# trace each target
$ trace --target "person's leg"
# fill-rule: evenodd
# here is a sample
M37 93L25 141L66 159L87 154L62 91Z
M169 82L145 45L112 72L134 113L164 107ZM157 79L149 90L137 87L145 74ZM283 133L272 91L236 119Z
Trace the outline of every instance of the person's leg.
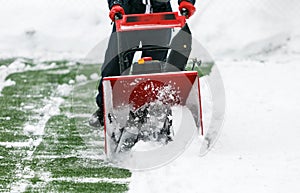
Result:
M97 105L99 108L97 112L97 115L99 119L101 125L103 125L103 108L104 110L103 103L103 84L102 84L104 76L105 77L112 76L116 76L120 75L119 64L119 62L118 57L114 57L109 63L104 63L107 64L106 68L103 69L101 74L101 78L99 82L98 89L98 93L96 97L96 101Z
M103 64L101 68L101 76L98 87L98 93L96 97L96 101L98 108L98 110L90 117L89 122L90 125L95 127L99 127L103 125L104 125L103 114L103 87L102 82L104 77L111 76L116 76L120 74L119 64L118 53L118 48L117 50L118 44L116 29L114 25L111 35L109 39L108 46L106 50L105 56Z
M121 74L120 70L119 57L119 52L123 52L138 45L138 39L134 37L134 32L132 33L122 32L121 36L118 37L121 38L120 46L119 44L117 34L115 31L115 27L114 25L113 32L110 37L108 47L106 51L104 62L101 69L101 78L99 82L98 90L98 94L96 99L97 105L101 108L103 108L102 93L102 82L104 77L114 76L118 76ZM128 54L127 59L129 64L131 64L134 56L134 53L130 53L132 54Z
M96 102L99 108L93 115L93 116L90 120L90 125L95 126L103 125L103 108L104 110L103 101L103 87L102 83L104 77L115 76L119 76L120 74L119 53L138 45L138 40L136 39L127 38L127 36L130 37L134 37L131 33L131 35L124 33L122 34L121 41L121 45L119 45L118 38L115 27L114 25L113 30L113 31L110 37L107 50L106 50L104 62L101 68L101 78L99 82L98 89L98 93L96 97ZM131 64L133 57L134 53L128 55L128 59L130 65ZM99 120L100 121L96 122L98 120L94 118L98 118ZM118 48L122 45L120 49Z

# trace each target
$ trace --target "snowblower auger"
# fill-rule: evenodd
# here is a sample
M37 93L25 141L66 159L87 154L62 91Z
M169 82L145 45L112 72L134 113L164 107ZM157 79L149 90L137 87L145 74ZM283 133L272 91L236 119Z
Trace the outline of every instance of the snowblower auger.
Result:
M176 134L176 130L174 129L173 108L177 106L185 106L190 110L200 134L203 134L201 101L199 77L197 71L182 71L187 62L191 48L191 34L183 16L179 16L177 12L171 12L167 13L160 13L129 15L124 15L122 19L116 20L116 24L119 42L119 55L120 67L122 74L121 76L105 77L103 81L104 109L105 151L109 159L113 159L118 154L130 151L135 148L137 143L141 141L145 143L149 142L164 146L172 143ZM168 29L178 28L182 29L172 39L168 45L154 45L148 43L124 50L120 49L122 43L123 33L139 31L139 37L142 32L151 32L155 30ZM154 60L150 57L144 57L132 64L128 58L138 51L159 51L157 50L168 52L168 57L164 61Z

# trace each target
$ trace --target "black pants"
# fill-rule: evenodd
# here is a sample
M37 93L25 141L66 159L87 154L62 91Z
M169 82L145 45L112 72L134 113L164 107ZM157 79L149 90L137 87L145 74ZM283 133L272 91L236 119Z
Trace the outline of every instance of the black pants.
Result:
M98 90L98 94L96 98L97 104L101 111L103 110L103 89L102 82L104 77L114 76L118 76L121 74L120 70L119 57L119 53L130 49L139 46L141 42L143 46L144 45L149 45L166 46L170 43L171 35L171 29L152 30L142 31L126 32L122 32L118 34L116 32L116 28L114 25L112 33L110 37L107 50L106 49L105 59L101 69L101 78L99 82ZM155 60L165 61L167 56L167 51L143 51L142 58L147 56L151 57ZM128 55L129 64L131 64L133 59L134 53Z

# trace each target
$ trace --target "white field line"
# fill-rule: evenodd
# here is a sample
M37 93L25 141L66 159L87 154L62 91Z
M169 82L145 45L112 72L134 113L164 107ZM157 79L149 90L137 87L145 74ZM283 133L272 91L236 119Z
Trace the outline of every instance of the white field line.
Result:
M34 157L37 159L60 159L77 158L85 159L96 160L105 160L106 158L106 156L101 154L97 155L94 154L90 155L79 155L81 156L75 155L39 155ZM1 156L0 158L1 160Z
M47 182L58 181L72 182L79 183L112 183L121 184L125 184L130 182L130 178L121 178L117 179L105 178L85 178L79 177L81 178L75 177L63 177L59 178L51 178L41 179Z
M31 141L26 141L28 142L0 142L0 146L3 146L7 148L12 148L10 147L15 148L19 148L30 147L33 145L29 142Z

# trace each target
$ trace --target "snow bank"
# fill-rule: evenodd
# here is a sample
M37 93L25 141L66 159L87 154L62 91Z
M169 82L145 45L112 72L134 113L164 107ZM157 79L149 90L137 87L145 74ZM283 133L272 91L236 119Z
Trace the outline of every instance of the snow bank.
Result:
M99 0L80 1L74 0L64 0L60 1L56 0L30 0L26 1L16 0L12 2L7 1L1 2L0 13L0 43L0 57L5 57L22 56L32 58L42 57L43 59L52 58L84 58L87 54L95 45L109 34L110 28L110 23L107 16L108 14L107 3Z
M255 43L260 44L252 52L256 53L261 50L261 44L267 45L270 41L271 36L275 42L277 35L279 40L283 33L288 37L294 37L300 34L299 25L300 12L298 10L300 3L299 1L269 0L252 0L248 1L230 0L216 0L212 1L197 1L198 9L197 16L191 19L191 26L194 36L210 51L212 55L218 58L222 58L226 57L230 58L243 56L244 57L253 54L249 52L245 53L245 48L251 44L253 48Z
M0 57L26 56L30 58L34 57L53 58L83 58L88 55L93 48L97 46L103 51L106 46L106 42L102 40L108 39L111 29L110 21L108 17L108 9L106 1L94 0L85 1L81 0L45 0L41 1L37 0L14 0L13 2L9 1L5 1L1 3L0 12L0 39L1 43L0 48ZM252 0L248 1L230 0L224 0L202 1L198 0L196 4L197 12L189 21L194 37L200 42L216 57L236 57L240 55L245 56L244 52L239 52L250 44L257 42L262 42L271 37L275 37L280 34L287 34L294 37L294 32L299 35L299 23L300 13L297 8L300 6L300 2L295 0L287 2L283 0ZM177 1L172 1L174 11L177 11ZM93 55L102 55L98 51Z

